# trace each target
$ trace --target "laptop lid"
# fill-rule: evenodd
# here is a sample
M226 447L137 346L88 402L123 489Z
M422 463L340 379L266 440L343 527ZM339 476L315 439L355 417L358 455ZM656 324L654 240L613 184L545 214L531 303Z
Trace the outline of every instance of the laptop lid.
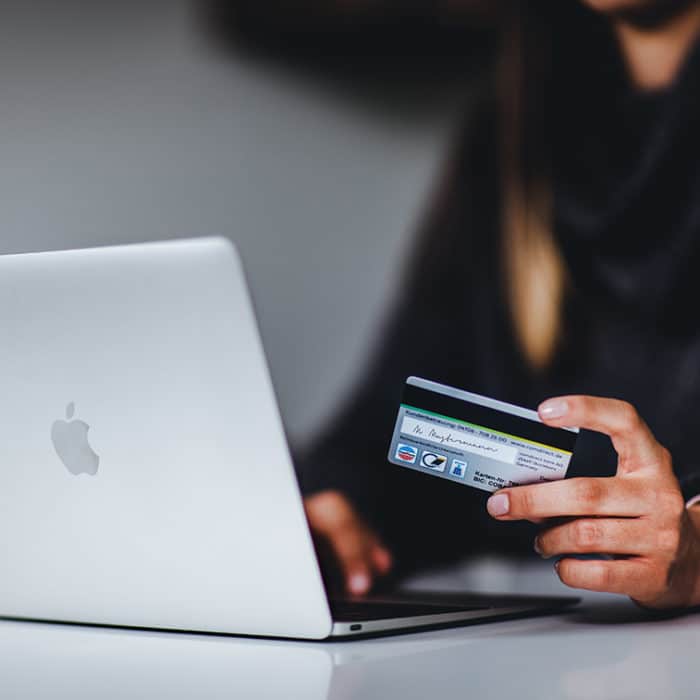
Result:
M324 638L331 632L330 613L239 258L229 241L220 238L0 257L0 293L2 397L0 419L0 616L257 635Z

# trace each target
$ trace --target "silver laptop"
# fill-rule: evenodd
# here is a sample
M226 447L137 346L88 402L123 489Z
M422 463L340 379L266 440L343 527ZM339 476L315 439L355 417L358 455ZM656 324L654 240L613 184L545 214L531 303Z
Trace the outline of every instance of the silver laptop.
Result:
M369 634L506 617L561 608L576 599L420 596L353 601L330 601L323 584L239 257L227 239L212 238L85 250L0 257L0 370L3 374L0 431L0 616L8 618L310 639Z

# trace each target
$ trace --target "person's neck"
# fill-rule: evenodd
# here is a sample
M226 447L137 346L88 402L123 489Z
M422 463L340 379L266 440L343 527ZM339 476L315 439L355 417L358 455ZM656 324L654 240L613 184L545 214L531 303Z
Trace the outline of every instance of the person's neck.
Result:
M673 82L700 32L700 3L693 3L686 10L658 26L653 27L641 25L623 18L614 20L613 25L632 80L639 89L652 91L665 88Z

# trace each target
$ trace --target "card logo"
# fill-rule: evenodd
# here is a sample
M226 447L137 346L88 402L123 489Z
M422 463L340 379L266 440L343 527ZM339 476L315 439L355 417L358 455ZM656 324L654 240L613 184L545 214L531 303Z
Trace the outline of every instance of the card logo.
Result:
M438 472L444 472L447 462L447 457L431 452L425 451L422 455L420 465L426 468Z
M465 478L467 467L467 462L457 459L453 459L450 468L449 473L451 476L463 479Z
M414 464L416 461L418 454L418 450L410 445L404 444L399 444L396 451L395 458L400 461L405 463Z

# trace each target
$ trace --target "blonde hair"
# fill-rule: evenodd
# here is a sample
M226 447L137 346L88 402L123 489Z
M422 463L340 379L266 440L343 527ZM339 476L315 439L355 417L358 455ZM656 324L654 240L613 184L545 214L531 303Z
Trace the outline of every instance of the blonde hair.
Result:
M546 69L546 62L551 60L535 17L517 3L503 36L504 43L499 71L499 86L501 109L502 183L502 255L506 294L514 330L524 356L533 370L540 371L551 363L562 333L562 312L567 276L563 258L554 238L552 190L548 170L546 133L537 108L543 104L540 91ZM536 75L539 81L529 81L531 75Z

